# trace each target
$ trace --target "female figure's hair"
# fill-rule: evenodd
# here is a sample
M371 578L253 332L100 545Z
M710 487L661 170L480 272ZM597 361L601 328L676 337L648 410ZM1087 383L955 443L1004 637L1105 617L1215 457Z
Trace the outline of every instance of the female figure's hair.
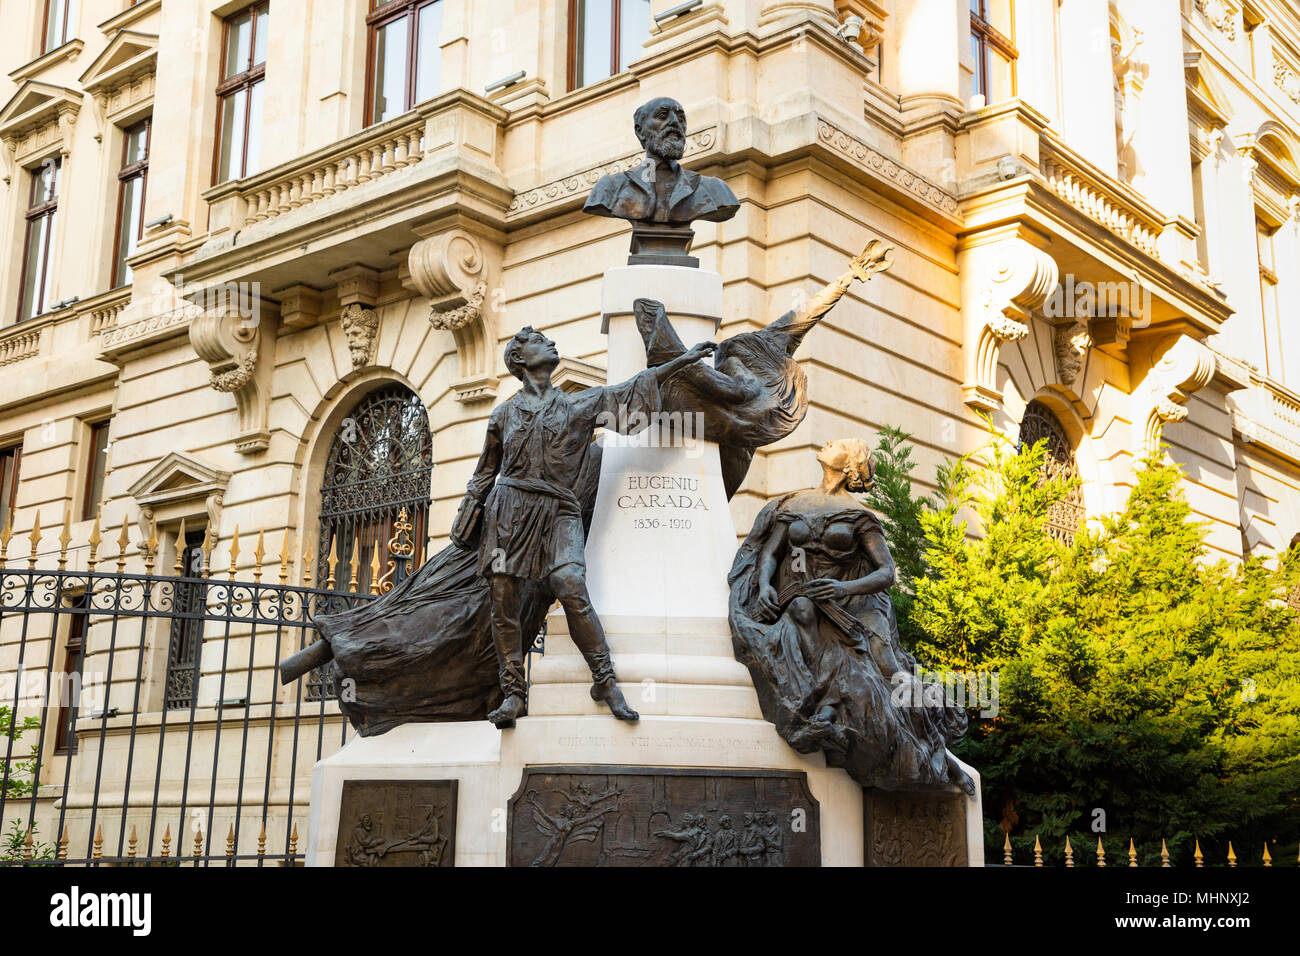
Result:
M846 455L844 470L847 479L846 490L853 492L867 492L874 484L875 461L866 442L858 438L840 439L837 443L844 448Z

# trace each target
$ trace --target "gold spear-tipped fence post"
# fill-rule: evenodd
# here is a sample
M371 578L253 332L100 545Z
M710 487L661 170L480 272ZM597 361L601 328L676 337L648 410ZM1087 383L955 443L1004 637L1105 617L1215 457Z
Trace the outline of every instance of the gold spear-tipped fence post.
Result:
M198 868L203 848L203 844L202 821L195 821L194 852L194 866Z
M0 529L0 570L6 566L8 545L14 535L13 526L14 509L10 508L4 515L4 524L2 529Z
M1003 859L1003 863L1008 866L1012 865L1013 860L1012 851L1012 846L1009 839L1009 830L1004 836Z
M228 575L228 579L234 581L237 571L237 560L240 553L239 542L239 527L236 523L230 547L230 565Z
M280 558L280 563L278 577L279 584L282 588L287 585L288 575L289 532L289 531L286 528L283 534L283 540Z
M1236 867L1237 863L1237 858L1233 849L1231 841L1229 841L1227 855L1228 867Z
M98 860L102 858L103 837L102 822L97 824L93 844L92 855L93 859Z
M32 860L34 851L33 829L29 824L22 846L21 857L24 861Z
M170 852L170 846L172 838L170 831L170 823L165 824L165 830L162 839L161 857L164 862L169 858Z
M1272 867L1272 858L1269 852L1267 840L1264 845L1262 859L1263 867Z
M293 825L289 843L289 853L290 857L296 856L297 850L297 844L299 839L297 823L296 820ZM292 865L292 858L289 864Z
M312 544L308 541L302 556L302 568L303 586L309 589L312 585L314 568L314 562Z
M30 544L30 552L28 560L29 566L29 570L34 569L37 562L37 554L40 541L42 536L40 520L40 512L38 508L36 513L32 530L29 536Z
M372 555L370 567L370 576L369 591L372 596L380 594L380 577L379 573L380 567L378 539L372 543Z
M153 575L155 564L157 560L160 541L158 534L157 523L156 517L151 519L151 527L149 539L145 542L145 561L146 575Z
M228 860L233 859L235 851L235 830L234 832L233 821L230 825L226 842L226 856Z
M327 579L325 583L326 590L332 591L336 585L336 568L339 560L337 553L337 536L331 540L330 550L327 560Z
M1101 837L1099 835L1098 840L1096 855L1097 853L1097 867L1106 867L1105 856L1105 852Z
M361 542L359 534L352 548L352 554L350 562L350 577L348 587L349 592L354 594L358 592Z
M89 549L87 563L89 572L93 572L99 560L98 555L99 546L102 542L101 525L102 513L97 510L88 540Z
M72 539L70 528L70 510L65 509L65 518L59 538L60 546L60 550L58 562L58 570L61 572L66 570L68 559L68 549Z
M1128 852L1129 860L1129 868L1138 867L1137 854L1133 838L1131 836L1130 845Z
M1194 867L1203 867L1203 855L1200 846L1198 838L1195 842L1194 855Z
M1040 840L1037 834L1035 835L1034 854L1034 863L1035 867L1043 867L1042 850Z
M216 530L208 526L205 530L203 542L200 549L203 556L202 577L207 580L211 577L212 561L212 554L215 548L216 542Z
M178 577L186 576L186 569L184 565L185 547L185 520L182 519L177 532L175 542L175 559L173 567L174 575Z
M1074 867L1073 854L1073 850L1068 836L1067 834L1065 845L1065 867Z
M58 849L55 857L60 860L66 860L68 853L68 847L70 840L69 826L66 823L58 844Z
M262 576L262 563L265 555L264 544L264 529L259 530L257 542L254 551L254 565L253 576L255 584L260 584Z
M1166 841L1162 837L1162 846L1161 850L1162 868L1166 868L1171 866L1169 853L1167 849Z
M124 513L122 526L118 540L119 552L117 562L117 570L119 574L124 573L126 564L126 553L129 545L128 522L127 516Z
M134 859L136 855L137 844L138 840L136 827L133 823L128 840L128 859Z
M263 821L261 827L258 839L258 847L259 867L261 864L261 859L265 856L266 838L266 834L265 821Z

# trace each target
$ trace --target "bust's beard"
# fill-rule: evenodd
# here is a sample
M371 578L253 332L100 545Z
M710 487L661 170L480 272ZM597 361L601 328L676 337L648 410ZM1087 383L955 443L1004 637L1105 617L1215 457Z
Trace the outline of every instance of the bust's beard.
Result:
M675 161L681 159L684 153L685 142L684 136L678 140L668 138L668 131L647 133L645 147L647 153L653 156Z

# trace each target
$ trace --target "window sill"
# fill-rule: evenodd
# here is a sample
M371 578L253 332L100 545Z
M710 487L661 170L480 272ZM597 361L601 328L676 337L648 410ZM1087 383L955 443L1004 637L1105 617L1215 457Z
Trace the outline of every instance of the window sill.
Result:
M72 62L76 60L84 47L84 42L79 39L73 39L54 49L8 74L9 78L15 82L20 83L42 72L52 66L63 61Z

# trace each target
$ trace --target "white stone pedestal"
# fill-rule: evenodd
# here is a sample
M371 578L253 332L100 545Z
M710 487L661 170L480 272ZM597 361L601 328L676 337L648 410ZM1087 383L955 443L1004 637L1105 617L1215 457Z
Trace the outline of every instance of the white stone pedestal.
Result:
M727 617L727 577L736 548L736 536L722 479L717 445L700 440L702 431L694 418L684 426L689 439L671 447L658 422L632 437L609 432L604 435L600 480L587 547L588 584L593 604L609 631L613 617L659 617L669 621ZM713 341L722 316L722 279L716 272L675 266L639 265L607 270L602 287L602 309L608 337L608 382L621 382L646 368L645 349L633 315L633 302L642 296L662 302L676 331L688 348L702 341Z

